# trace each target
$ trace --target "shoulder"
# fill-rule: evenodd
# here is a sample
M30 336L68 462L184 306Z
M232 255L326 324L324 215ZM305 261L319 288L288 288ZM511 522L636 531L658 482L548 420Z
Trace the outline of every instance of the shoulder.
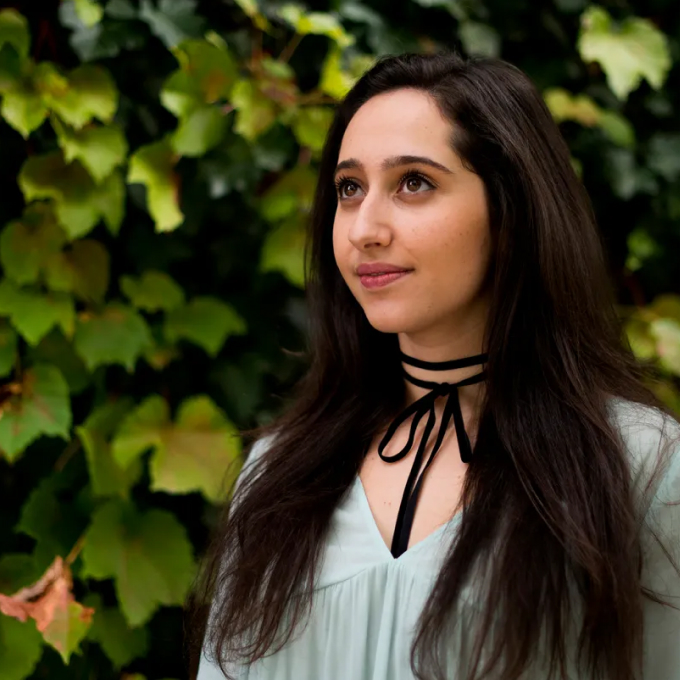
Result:
M609 407L611 421L619 431L627 453L635 490L647 499L647 504L680 500L680 421L655 408L617 397L610 400Z
M249 452L238 476L236 484L237 489L242 484L247 477L259 469L260 465L265 458L265 455L275 438L275 434L270 434L257 439L250 448Z

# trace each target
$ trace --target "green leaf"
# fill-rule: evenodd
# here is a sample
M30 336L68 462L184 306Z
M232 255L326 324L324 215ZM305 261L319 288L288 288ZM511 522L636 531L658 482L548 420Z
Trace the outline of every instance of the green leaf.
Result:
M185 301L184 291L169 275L160 271L149 270L137 279L130 276L122 276L120 280L120 288L136 308L151 312L162 310L168 311L183 305Z
M120 467L127 467L149 449L162 444L160 428L169 421L169 407L166 401L161 396L153 395L144 400L122 423L112 443L113 458Z
M0 109L0 114L5 121L25 138L40 127L48 115L48 108L44 105L41 95L35 91L31 85L24 82L4 95Z
M55 118L53 122L59 145L63 151L65 162L70 163L76 159L80 161L98 183L102 182L114 169L125 161L128 150L127 140L121 127L115 124L97 127L93 126L78 130L72 129L62 124Z
M655 172L660 175L669 182L675 181L680 175L680 134L666 133L655 133L649 141L647 160L648 166Z
M341 64L342 54L342 50L334 45L328 52L321 68L321 77L319 85L320 89L325 93L339 100L343 98L349 91L354 84L354 80L348 72L344 71Z
M31 39L28 23L24 16L13 9L4 9L0 11L0 47L6 44L11 45L16 51L22 61L28 58L30 49Z
M150 465L152 490L174 493L186 493L199 490L209 500L218 501L233 481L237 472L234 463L240 460L241 445L238 431L219 408L206 396L200 395L185 400L179 408L175 426L170 422L168 404L159 396L150 396L124 421L113 441L113 455L120 465L128 465L139 458L149 448L153 449ZM224 478L226 473L231 473L229 481Z
M128 177L128 183L141 183L145 185L147 190L147 202L149 211L156 224L156 230L162 232L175 230L185 220L179 206L178 189L178 179L174 169L178 158L168 139L160 141L140 148L131 156Z
M641 268L647 260L658 254L660 250L658 245L646 228L642 227L637 227L628 234L627 241L628 253L625 265L630 271L635 271Z
M52 290L59 291L71 292L81 299L87 301L102 301L108 288L110 259L107 249L99 242L89 239L75 241L68 249L50 257L46 264L45 276L47 284Z
M310 106L299 109L293 122L293 131L300 145L309 147L316 152L321 150L324 144L334 113L332 109L327 107Z
M603 110L588 95L574 95L561 88L549 88L543 94L546 103L556 121L561 122L567 120L577 122L588 127L598 127L616 144L629 148L634 145L635 139L633 127L623 116L613 111Z
M196 15L196 0L160 0L156 8L150 0L141 0L139 18L147 23L152 33L158 37L169 49L175 47L188 38L196 38L201 36L204 29L204 19Z
M561 88L554 87L546 90L543 94L546 104L550 110L553 117L558 123L567 120L575 121L590 127L595 126L600 120L601 110L591 98L585 95L573 95Z
M108 402L95 409L81 426L74 428L82 443L85 451L93 494L100 497L113 496L128 497L130 490L142 473L141 461L134 461L129 465L120 467L113 458L110 442L111 437L133 405L131 399L122 399L114 402Z
M83 575L97 579L114 578L117 597L129 626L138 626L146 622L160 605L182 605L193 580L195 569L191 546L184 528L171 513L156 509L140 513L132 504L112 499L94 512L91 525L86 534L82 556L84 564Z
M61 24L71 30L69 41L72 48L82 62L92 62L117 56L123 50L136 50L144 47L147 41L147 29L139 22L127 20L137 18L137 10L126 0L109 0L105 9L106 16L124 21L110 21L99 23L89 27L84 24L76 12L73 0L64 0L60 3L58 14Z
M54 212L46 203L38 203L27 206L21 219L9 223L0 234L0 261L6 275L18 284L36 283L39 279L47 258L60 252L67 240L66 235L55 219Z
M233 88L231 96L231 102L237 112L234 130L250 142L254 140L273 125L277 117L277 109L275 103L261 92L250 79L242 79L237 81Z
M65 378L72 394L79 394L90 382L90 374L81 358L76 353L71 343L66 339L61 331L55 328L51 331L33 348L28 349L27 357L30 363L49 363L55 365Z
M19 55L12 45L6 43L0 46L0 94L4 94L9 93L21 87L26 68Z
M187 40L172 51L180 64L180 69L171 75L166 82L160 94L162 104L179 118L185 117L195 109L205 104L212 104L225 100L229 97L238 76L238 64L226 48L211 44L203 40Z
M55 436L68 440L71 423L71 414L68 387L62 375L55 367L44 364L29 368L24 374L19 393L7 400L2 407L0 421L0 448L11 462L31 443L42 435Z
M680 392L670 380L665 380L662 379L651 382L649 385L652 390L660 400L664 402L675 412L680 414Z
M77 160L67 165L60 151L39 156L28 157L19 174L18 181L27 202L37 199L50 198L54 200L56 213L59 223L71 238L79 238L90 231L103 215L96 186L85 168Z
M238 430L226 417L222 411L206 396L199 395L185 400L179 407L175 428L163 435L163 444L151 461L151 473L153 480L153 488L179 493L195 490L201 491L209 500L216 501L222 498L223 492L233 481L236 473L232 464L240 459L241 447ZM232 476L230 480L223 479L228 470Z
M91 371L101 365L122 364L132 373L137 359L151 343L151 334L145 321L133 308L114 302L97 314L81 314L77 319L74 340L75 349Z
M276 271L283 273L290 283L300 288L304 288L305 277L304 272L304 258L305 230L299 215L294 214L267 235L263 248L259 269L263 272Z
M23 680L31 675L42 654L43 646L43 640L41 635L35 627L35 622L31 619L24 623L8 616L0 614L0 658L2 662L0 666L0 680Z
M138 11L130 0L109 0L106 6L105 11L106 15L116 19L129 20L133 20L138 18Z
M278 9L278 15L293 27L298 34L303 35L311 34L327 36L341 47L345 48L355 43L354 37L346 32L336 17L330 13L316 12L310 12L297 3L288 3Z
M612 147L605 152L604 159L604 168L611 187L615 194L624 200L628 200L637 193L657 194L658 190L658 185L654 176L649 169L638 165L633 151L629 149Z
M148 635L146 627L134 628L129 626L119 609L112 607L104 607L101 597L95 594L91 594L84 600L84 604L95 609L93 623L88 633L88 638L97 642L102 648L117 670L127 665L135 659L146 655L148 648Z
M657 350L660 361L662 367L676 376L680 376L680 322L675 319L668 318L654 319L650 324L650 332L657 342Z
M34 346L56 325L60 326L67 336L71 336L74 332L75 320L75 310L71 296L61 293L43 294L31 289L20 289L7 279L0 282L0 315L9 316L12 324L30 345Z
M577 47L584 61L596 61L601 65L611 89L618 98L623 100L638 87L643 77L654 89L660 89L671 66L671 59L668 41L665 35L654 26L649 20L631 16L616 26L605 9L594 5L587 8L581 18L581 27L577 43Z
M610 110L602 110L599 122L599 127L613 143L626 148L632 148L635 144L635 135L633 126L625 117L618 113Z
M501 37L495 29L487 24L467 20L461 23L459 29L459 35L463 46L467 55L479 55L489 57L499 57L501 49Z
M76 13L84 25L88 27L91 27L100 22L103 17L104 11L102 7L93 0L74 0L74 5Z
M220 109L213 105L205 105L192 111L185 119L181 119L178 127L171 137L172 149L179 154L191 157L200 157L216 146L222 141L227 129L227 119Z
M117 109L119 94L114 81L108 71L99 66L87 64L78 67L69 73L65 80L65 88L63 82L56 87L50 86L48 78L42 78L42 87L38 87L42 94L44 103L66 123L77 129L81 129L95 118L105 123L111 122ZM54 78L54 67L41 63L38 68L49 68L49 77Z
M10 594L35 582L41 575L37 567L33 556L26 553L8 553L0 557L0 593L6 594Z
M342 68L343 50L334 44L329 50L321 67L321 76L319 84L321 91L336 99L342 99L361 76L366 71L374 64L376 58L369 55L357 55L351 60L348 68Z
M56 555L64 557L69 553L87 526L91 509L88 503L83 504L81 499L73 493L74 476L72 468L70 475L58 472L38 480L22 507L19 523L15 526L14 532L27 534L36 541L33 551L33 557L40 575L52 564Z
M297 165L290 171L282 175L267 191L260 200L260 211L265 220L275 222L288 217L299 211L308 212L312 206L317 175L308 165Z
M229 335L241 335L246 333L247 329L244 319L229 305L216 298L207 296L194 298L187 304L169 311L166 317L164 329L165 336L171 343L183 338L200 346L211 356L216 356Z
M670 294L665 294L657 295L649 306L648 309L658 316L668 318L676 321L680 324L680 296L668 293Z
M14 366L16 359L18 337L13 328L8 324L6 320L0 319L0 378L4 378L10 374Z
M109 231L113 236L117 236L123 221L125 214L125 209L126 189L124 177L118 169L111 174L95 189L93 200Z
M184 117L203 104L203 97L199 84L193 74L183 70L177 70L168 77L160 93L160 100L164 107L171 112L178 118Z

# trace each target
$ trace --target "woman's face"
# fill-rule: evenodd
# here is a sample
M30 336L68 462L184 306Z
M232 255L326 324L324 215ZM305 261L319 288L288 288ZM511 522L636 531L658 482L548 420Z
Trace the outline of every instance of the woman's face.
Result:
M360 108L351 120L342 140L335 179L339 181L338 202L333 228L333 245L336 262L343 277L373 327L382 332L407 334L411 340L431 345L467 335L476 335L485 322L488 309L488 291L484 290L491 252L491 242L484 186L479 176L464 168L460 159L449 145L451 125L441 114L429 94L413 89L402 89L373 97ZM410 271L386 285L374 286L378 279L358 276L359 265L387 263Z

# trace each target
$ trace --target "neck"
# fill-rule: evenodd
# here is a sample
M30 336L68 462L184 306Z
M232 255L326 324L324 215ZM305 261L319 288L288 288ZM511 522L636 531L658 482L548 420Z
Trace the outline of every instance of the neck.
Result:
M403 354L417 362L453 363L454 367L441 366L431 367L424 365L415 365L407 360L402 361L402 367L410 376L417 379L435 383L447 383L454 384L481 373L486 368L486 357L480 356L483 350L470 348L466 350L456 352L446 351L441 348L432 348L427 351L419 350L407 350L400 348ZM485 381L458 387L458 395L463 414L475 420L485 392ZM416 401L429 392L431 388L416 385L405 378L406 398L405 407ZM443 409L443 400L438 399L434 406L437 411ZM466 359L470 359L473 363L467 365Z

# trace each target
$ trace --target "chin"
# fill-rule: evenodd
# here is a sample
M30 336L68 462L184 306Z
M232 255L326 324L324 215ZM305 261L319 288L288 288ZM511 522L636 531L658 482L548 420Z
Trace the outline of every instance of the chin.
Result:
M423 324L416 323L414 319L409 319L404 315L371 314L367 312L366 316L369 323L375 330L384 333L409 333L416 332Z

